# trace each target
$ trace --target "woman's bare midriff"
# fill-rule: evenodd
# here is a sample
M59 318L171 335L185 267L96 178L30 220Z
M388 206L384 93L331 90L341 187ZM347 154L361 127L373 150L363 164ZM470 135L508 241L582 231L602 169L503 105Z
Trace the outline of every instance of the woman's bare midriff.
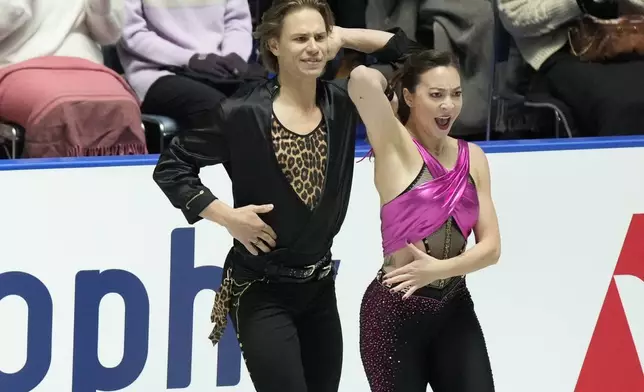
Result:
M408 248L406 247L398 250L388 257L383 264L383 272L388 273L396 269L409 264L414 261L414 257ZM420 241L414 244L417 248L424 252L425 251L425 247L422 241ZM387 263L388 259L392 261L391 263Z

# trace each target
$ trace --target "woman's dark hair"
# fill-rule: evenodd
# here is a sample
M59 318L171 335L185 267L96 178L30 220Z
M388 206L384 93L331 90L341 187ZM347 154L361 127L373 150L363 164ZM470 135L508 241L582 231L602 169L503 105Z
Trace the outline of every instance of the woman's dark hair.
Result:
M398 95L398 113L401 123L406 124L410 114L410 109L405 102L402 91L406 88L409 92L414 93L420 81L421 76L426 72L437 67L453 67L458 70L460 67L458 58L450 52L433 50L419 51L411 54L406 58L402 67L396 71L390 83Z
M270 51L269 44L269 40L273 38L278 39L280 36L284 19L287 15L294 11L304 8L308 8L313 9L319 12L324 20L327 33L329 34L334 23L333 13L325 0L275 0L267 11L262 15L261 22L257 27L254 33L254 38L259 39L259 46L261 59L264 66L271 72L279 72L277 57Z

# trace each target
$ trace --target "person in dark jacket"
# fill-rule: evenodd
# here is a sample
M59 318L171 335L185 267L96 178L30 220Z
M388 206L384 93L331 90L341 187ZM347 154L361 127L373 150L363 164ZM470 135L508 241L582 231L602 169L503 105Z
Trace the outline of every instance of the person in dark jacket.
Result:
M257 30L264 64L277 74L277 78L247 85L219 105L209 128L187 130L175 138L162 154L154 171L154 179L175 207L181 209L190 224L206 219L225 227L235 240L224 264L224 279L216 297L211 317L215 325L210 338L215 345L222 335L230 313L253 384L260 392L329 392L338 390L342 364L343 344L334 285L331 247L346 215L354 166L355 133L358 115L348 95L346 80L325 81L320 79L326 63L343 47L370 53L381 63L396 63L415 45L399 28L391 32L333 27L333 15L323 0L285 0L275 2L265 14ZM198 174L201 167L223 163L232 181L234 206L226 205L201 183Z

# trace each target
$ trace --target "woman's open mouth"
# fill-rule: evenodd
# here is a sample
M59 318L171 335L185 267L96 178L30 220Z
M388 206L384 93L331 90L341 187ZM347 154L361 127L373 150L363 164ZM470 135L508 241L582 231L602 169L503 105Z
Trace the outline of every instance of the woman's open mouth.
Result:
M450 125L451 121L451 116L441 116L443 117L439 117L435 118L435 121L440 130L444 130L443 131L448 129Z

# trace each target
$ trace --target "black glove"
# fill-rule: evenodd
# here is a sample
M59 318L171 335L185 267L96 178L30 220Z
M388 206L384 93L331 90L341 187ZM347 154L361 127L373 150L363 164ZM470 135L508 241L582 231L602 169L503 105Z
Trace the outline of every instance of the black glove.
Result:
M196 72L200 72L209 74L219 78L229 78L233 75L224 64L225 60L223 57L213 54L195 54L190 59L187 67Z
M583 13L588 14L601 19L611 19L619 17L618 2L615 0L577 0L577 4Z
M222 58L222 64L233 76L237 77L241 77L247 73L248 69L248 63L241 58L240 56L235 53L230 53Z

